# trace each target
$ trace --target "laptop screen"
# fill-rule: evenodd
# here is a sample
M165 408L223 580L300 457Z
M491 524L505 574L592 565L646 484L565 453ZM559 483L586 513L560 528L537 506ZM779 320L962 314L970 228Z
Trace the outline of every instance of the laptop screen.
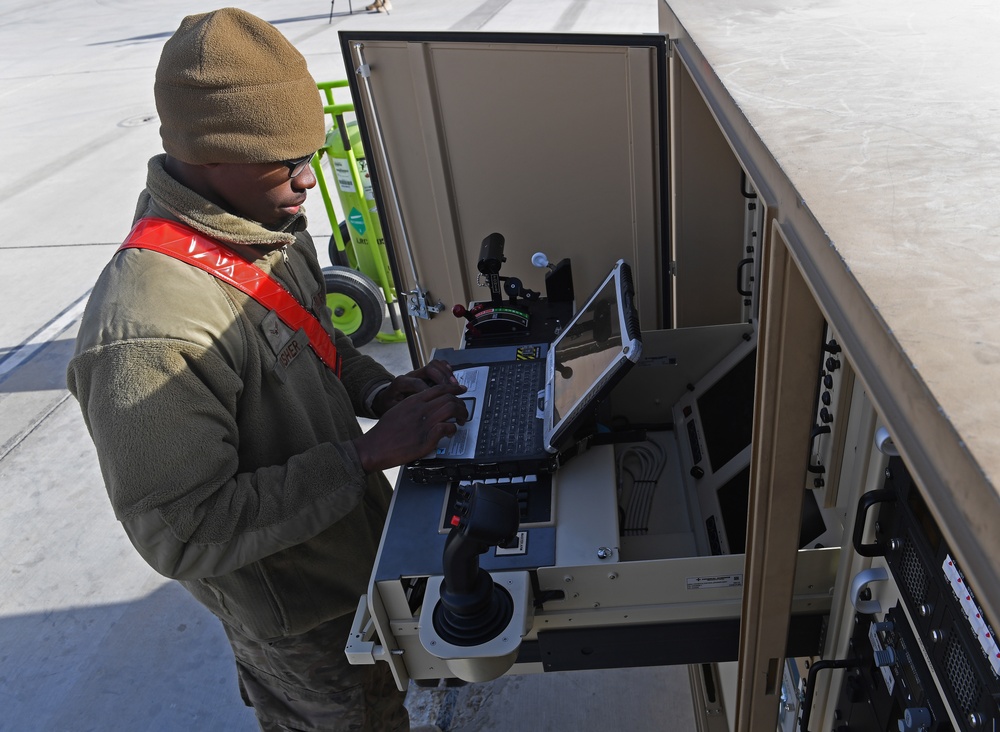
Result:
M545 422L545 449L551 453L559 450L572 439L592 407L603 399L631 366L640 359L642 350L641 336L630 267L622 260L618 260L608 275L553 343L547 355Z
M614 278L607 278L600 289L587 304L586 308L554 345L553 404L553 421L557 423L567 415L584 399L591 388L599 382L622 352L623 341L616 284Z

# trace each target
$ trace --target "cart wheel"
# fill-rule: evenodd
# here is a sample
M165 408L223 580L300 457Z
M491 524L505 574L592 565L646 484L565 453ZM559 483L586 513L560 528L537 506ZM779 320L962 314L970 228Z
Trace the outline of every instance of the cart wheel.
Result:
M349 267L350 265L346 250L342 252L337 247L335 237L331 234L328 247L331 263L335 266ZM350 242L350 236L347 221L341 221L339 227L341 237L346 247Z
M350 336L355 346L361 346L371 341L380 330L384 315L384 299L381 289L367 276L347 267L336 266L323 269L324 278L327 292L326 303L332 312L333 325L346 335Z

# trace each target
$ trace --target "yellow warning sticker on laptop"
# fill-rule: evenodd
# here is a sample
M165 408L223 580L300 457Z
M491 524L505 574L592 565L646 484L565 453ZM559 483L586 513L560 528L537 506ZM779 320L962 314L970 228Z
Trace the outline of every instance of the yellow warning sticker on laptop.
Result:
M535 345L533 346L526 346L518 347L516 354L516 360L534 360L540 357L541 350L540 346Z

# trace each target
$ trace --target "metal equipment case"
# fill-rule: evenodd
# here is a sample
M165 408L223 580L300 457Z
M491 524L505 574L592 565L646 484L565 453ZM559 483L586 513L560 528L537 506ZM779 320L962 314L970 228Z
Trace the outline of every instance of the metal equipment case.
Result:
M477 298L476 252L483 237L495 230L507 237L509 264L530 288L541 289L526 264L533 251L573 259L578 295L590 289L619 256L633 263L646 357L611 398L611 413L635 422L668 424L678 445L685 445L679 418L669 412L689 390L751 339L756 348L747 475L745 553L719 552L665 523L639 541L620 535L616 462L605 447L575 459L556 475L550 520L531 527L526 554L490 559L492 571L530 574L531 614L513 672L665 662L694 664L694 689L713 688L713 700L738 730L774 729L799 710L790 655L842 658L855 632L852 582L873 563L850 546L862 494L880 488L891 451L898 453L988 618L998 617L998 500L982 456L971 453L929 387L872 300L883 293L866 290L804 195L805 180L761 115L752 122L747 115L764 95L719 75L718 62L734 63L738 43L721 40L708 12L726 13L720 2L661 4L661 36L342 33L342 44L400 294L406 292L410 316L407 326L414 362L426 361L435 348L458 346L463 324L442 311ZM439 567L445 489L418 492L401 480L372 583L349 651L358 662L390 662L399 680L451 674L419 641L421 602ZM832 729L843 672L833 672L814 689L813 729ZM800 528L812 500L825 518L822 547L801 548ZM791 646L805 618L820 618L818 627L803 631L810 647ZM877 529L862 516L859 530L869 541ZM678 642L684 636L717 639L716 645ZM692 474L681 448L674 461ZM952 726L970 727L949 709ZM713 666L738 657L738 666Z

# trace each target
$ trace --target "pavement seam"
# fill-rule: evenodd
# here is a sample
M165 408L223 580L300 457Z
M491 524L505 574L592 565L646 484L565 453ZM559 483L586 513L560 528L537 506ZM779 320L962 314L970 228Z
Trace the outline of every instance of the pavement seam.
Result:
M16 369L32 358L39 351L68 329L78 318L82 314L93 288L90 288L80 297L17 346L12 349L7 355L0 359L0 384Z
M0 464L4 461L9 454L21 444L59 408L63 404L68 400L71 394L67 391L65 394L34 420L27 429L14 437L2 446L0 446Z

